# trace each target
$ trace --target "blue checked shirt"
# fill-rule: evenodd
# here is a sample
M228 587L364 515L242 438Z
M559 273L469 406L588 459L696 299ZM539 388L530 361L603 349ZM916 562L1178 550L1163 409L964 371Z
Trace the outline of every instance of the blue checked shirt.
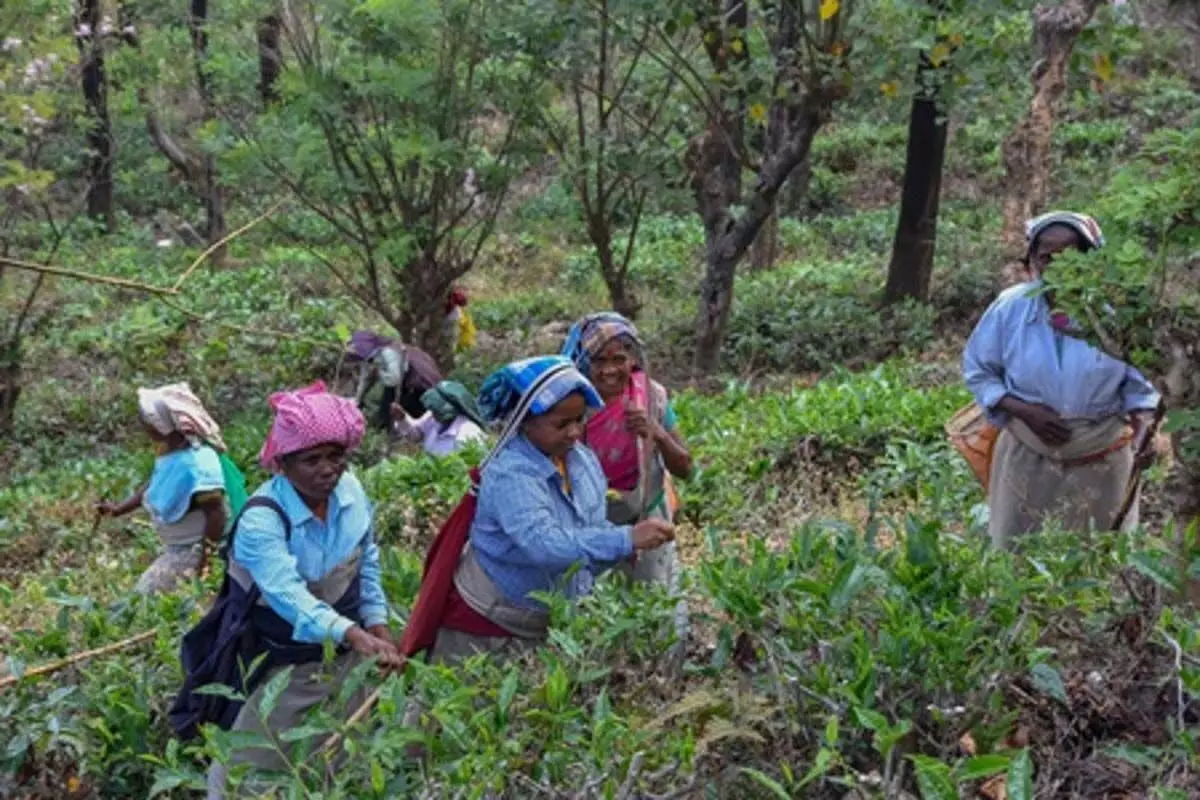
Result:
M286 540L283 522L274 510L255 506L245 511L237 527L232 557L249 572L271 608L293 627L293 636L297 642L322 643L327 637L340 644L349 628L358 623L337 614L331 606L315 597L305 584L322 579L361 546L361 591L359 612L366 626L387 623L387 605L380 578L380 555L372 531L372 508L358 479L347 471L340 480L328 502L326 523L315 516L286 478L279 474L262 485L254 494L271 498L283 508L292 523L290 545Z
M1059 333L1051 326L1049 305L1043 296L1030 294L1039 284L1025 283L1006 290L990 305L969 339L962 358L965 382L979 404L988 410L994 424L1007 424L1007 415L994 408L1007 393L1029 403L1043 404L1055 409L1065 419L1097 419L1135 411L1155 409L1160 395L1136 369L1108 355L1083 340Z
M485 467L481 480L476 516L469 537L484 571L509 600L524 607L539 608L540 604L526 596L533 591L560 590L569 598L590 592L594 576L633 554L632 527L613 525L607 521L606 479L593 452L578 444L565 458L571 489L570 495L555 464L523 436L518 435ZM565 572L578 564L581 568L564 582Z

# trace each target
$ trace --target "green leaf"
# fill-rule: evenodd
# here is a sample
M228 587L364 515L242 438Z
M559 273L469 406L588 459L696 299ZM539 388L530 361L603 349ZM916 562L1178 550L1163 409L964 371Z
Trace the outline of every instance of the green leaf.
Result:
M799 788L805 786L826 773L833 764L836 753L826 748L822 748L818 753L813 765L808 771L797 786Z
M1007 796L1008 800L1034 800L1033 773L1033 766L1027 747L1013 760L1009 767L1006 782Z
M1163 564L1163 559L1147 552L1139 552L1131 555L1129 560L1131 565L1140 573L1149 578L1162 587L1174 590L1177 582L1173 569Z
M959 795L949 766L937 759L922 755L912 755L910 757L915 767L918 787L924 800L958 800Z
M176 773L158 775L154 783L149 790L147 797L152 798L180 787L189 781L187 777Z
M1006 771L1009 767L1012 760L1007 754L989 754L969 759L958 766L955 771L955 778L959 781L971 781L989 777Z
M1039 663L1032 668L1031 673L1032 682L1035 689L1054 698L1065 705L1069 705L1069 700L1059 671L1047 663Z
M262 695L258 706L260 718L264 720L269 720L270 716L276 708L281 695L288 685L294 667L290 665L273 675L263 688Z
M370 767L370 777L372 789L376 795L381 795L385 787L385 775L381 763L378 759L372 759Z
M223 697L232 701L239 702L244 702L246 698L242 693L238 692L231 687L225 684L215 683L202 686L195 690L195 694L216 696Z
M753 780L772 794L781 800L790 800L791 796L783 786L779 782L762 772L756 769L745 767L740 767L740 772Z
M329 727L307 724L285 730L279 734L279 739L284 742L290 743L313 737L325 735L331 732Z

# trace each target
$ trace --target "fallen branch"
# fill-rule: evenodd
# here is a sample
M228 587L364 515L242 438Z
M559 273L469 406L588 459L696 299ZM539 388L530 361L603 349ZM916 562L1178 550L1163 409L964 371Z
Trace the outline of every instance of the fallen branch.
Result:
M0 265L46 274L115 286L160 296L171 296L179 294L174 288L159 287L144 283L116 277L100 275L43 264L36 264L0 256Z
M22 676L11 675L0 680L0 689L8 687L28 678L49 674L99 655L105 655L125 649L155 637L158 629L151 629L124 640L105 646L77 653L67 658L27 671Z
M277 202L265 212L241 227L223 237L216 242L210 245L200 254L177 280L171 289L177 293L183 283L187 280L198 266L202 263L216 250L260 223L269 217L285 204L286 198Z

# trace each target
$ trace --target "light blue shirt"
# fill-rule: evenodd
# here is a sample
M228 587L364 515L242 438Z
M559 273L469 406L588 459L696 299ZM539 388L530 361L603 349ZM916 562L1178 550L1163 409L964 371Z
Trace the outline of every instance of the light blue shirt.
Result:
M483 469L476 516L469 535L481 567L508 599L521 606L537 608L541 605L527 596L530 592L559 590L571 598L590 592L596 575L633 554L632 527L613 525L607 521L607 483L597 458L585 446L577 445L564 458L572 490L569 496L556 465L523 436L518 435ZM566 571L577 564L581 567L566 583L562 580Z
M282 618L293 625L293 636L297 642L321 643L328 637L341 644L348 629L359 622L342 616L308 591L307 582L321 580L361 546L361 591L359 612L366 627L387 622L387 605L380 578L380 558L372 527L372 508L358 479L348 472L343 475L329 499L325 523L314 515L286 478L279 474L263 484L254 495L272 498L284 509L293 526L289 543L283 522L274 510L255 506L246 510L238 524L231 557L248 571L270 607Z
M194 495L201 492L224 489L224 480L220 462L216 452L207 444L168 452L156 458L151 476L143 497L143 504L156 524L173 524L183 518L191 508L191 500Z
M967 342L963 358L964 380L980 406L987 408L994 424L1007 424L1007 415L994 409L1004 396L1010 394L1023 401L1052 407L1065 419L1097 419L1140 410L1154 409L1159 401L1159 393L1135 368L1110 356L1081 339L1062 334L1051 326L1049 305L1042 295L1032 294L1040 285L1039 281L1014 286L1002 293L988 308Z

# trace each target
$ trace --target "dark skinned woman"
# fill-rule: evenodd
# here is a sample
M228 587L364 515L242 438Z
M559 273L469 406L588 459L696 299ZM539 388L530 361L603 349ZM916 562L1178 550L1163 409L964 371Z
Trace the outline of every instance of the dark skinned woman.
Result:
M223 463L224 444L219 427L185 382L156 388L138 390L139 417L144 428L154 444L157 455L149 481L122 503L100 502L96 512L103 516L123 516L143 506L148 511L163 544L163 551L138 580L134 590L141 595L172 591L180 581L202 572L212 546L223 537L228 519L228 504L234 491L244 499L244 483L227 488L228 476ZM232 472L240 482L240 474L232 467Z
M963 369L967 385L993 424L1002 429L995 445L989 483L989 534L996 547L1008 547L1014 537L1041 529L1046 521L1054 518L1068 530L1110 529L1115 523L1134 467L1135 453L1145 447L1146 418L1159 404L1159 393L1135 368L1106 354L1084 340L1072 320L1053 310L1053 298L1038 290L1056 255L1070 249L1087 252L1104 246L1104 238L1096 221L1087 215L1070 212L1051 212L1026 223L1028 246L1026 262L1032 280L1006 290L990 305L966 345ZM1124 525L1137 526L1136 499Z
M657 518L672 523L677 504L672 478L687 479L694 469L690 453L680 431L666 389L646 376L644 347L632 322L615 312L602 312L585 316L572 327L562 351L594 385L604 405L602 409L589 418L584 442L597 455L608 484L608 520L616 524L629 524L644 519ZM661 584L673 595L679 594L681 566L674 541L639 556L621 566L635 581ZM681 642L687 633L687 606L681 599L676 610L676 633ZM649 463L650 474L644 477L640 471Z
M347 470L347 457L361 442L366 422L352 400L331 395L320 381L308 388L271 395L274 422L259 458L263 466L276 474L254 494L232 531L228 572L232 583L245 593L255 590L258 597L251 615L252 632L268 660L257 686L232 725L232 729L273 735L298 726L307 711L338 693L341 683L364 658L376 657L382 666L398 666L401 662L387 624L388 610L380 578L379 549L374 539L371 506L357 478ZM286 743L279 752L262 748L235 752L230 763L249 763L257 770L282 771L295 743ZM260 696L271 675L289 665L294 671L268 720L262 720L258 711ZM209 774L210 797L223 797L228 765L215 763ZM361 690L340 710L352 711L362 701ZM337 654L329 664L322 657L326 644Z

